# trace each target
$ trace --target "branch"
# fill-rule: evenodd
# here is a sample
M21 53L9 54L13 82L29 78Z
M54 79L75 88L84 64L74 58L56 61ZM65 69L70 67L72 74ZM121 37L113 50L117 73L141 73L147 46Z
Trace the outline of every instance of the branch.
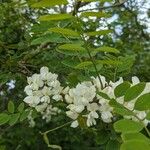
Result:
M128 0L124 0L124 1L117 3L113 4L115 5L101 7L94 8L83 10L77 11L79 12L90 11L95 10L99 9L97 10L102 10L112 8L123 6L125 2L129 1Z

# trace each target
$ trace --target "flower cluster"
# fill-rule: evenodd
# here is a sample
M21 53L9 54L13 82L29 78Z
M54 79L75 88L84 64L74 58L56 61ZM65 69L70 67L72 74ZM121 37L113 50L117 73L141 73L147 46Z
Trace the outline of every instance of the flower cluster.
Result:
M128 102L124 101L124 96L117 98L115 96L114 91L117 86L124 82L122 78L115 82L110 81L108 82L104 76L95 77L91 77L91 81L82 82L77 84L73 89L68 87L64 88L60 86L60 82L57 79L58 75L50 73L47 67L42 67L39 74L35 74L31 77L28 77L28 84L25 88L25 91L28 96L24 100L30 107L34 107L36 110L42 114L43 119L46 119L46 121L50 121L52 115L55 115L60 112L60 109L54 106L53 104L58 101L65 99L64 103L67 103L67 107L66 115L73 120L71 127L76 128L80 123L80 118L83 118L86 122L87 126L89 127L96 124L96 119L101 119L104 123L109 123L113 121L115 117L113 107L109 103L110 99L113 99L120 104L133 112L135 116L123 116L124 118L131 119L138 122L138 118L143 121L144 124L147 125L149 121L145 118L148 112L146 111L138 111L133 108L137 99L134 99ZM143 92L138 96L140 96L146 93L150 93L150 83L146 83L146 86ZM131 87L141 82L139 80L137 77L132 77ZM102 97L102 93L104 94Z
M79 124L77 119L81 113L82 115L82 117L86 117L87 119L87 126L95 125L96 123L95 119L99 117L97 112L95 111L98 111L98 105L95 101L94 103L94 99L96 95L96 89L94 85L93 86L91 82L82 82L84 83L79 83L76 87L69 90L68 94L65 95L65 97L66 101L70 104L66 107L70 110L66 112L67 116L74 120L74 122L70 125L73 127L77 127Z
M61 111L56 107L53 107L53 105L54 101L58 101L62 100L61 92L63 88L60 86L60 82L57 79L58 76L56 74L52 74L47 67L42 67L40 70L40 74L35 74L30 77L27 78L28 85L26 86L24 90L28 96L24 99L24 103L25 101L30 107L34 107L37 111L41 113L43 117L43 119L46 119L46 121L50 121L52 115L55 115Z

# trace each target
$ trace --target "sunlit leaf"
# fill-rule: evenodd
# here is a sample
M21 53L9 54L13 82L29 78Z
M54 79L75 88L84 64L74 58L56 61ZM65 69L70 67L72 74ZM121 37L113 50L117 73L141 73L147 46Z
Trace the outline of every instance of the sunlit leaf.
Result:
M50 15L46 15L40 16L39 20L42 21L46 21L59 20L63 20L72 18L73 16L69 14L48 14Z
M52 7L56 5L68 4L67 0L42 0L40 1L35 3L30 6L34 8L48 7Z
M126 119L122 119L114 123L114 128L116 132L129 133L135 133L141 131L143 128L144 127L143 124L139 123L141 122L137 122L130 120Z

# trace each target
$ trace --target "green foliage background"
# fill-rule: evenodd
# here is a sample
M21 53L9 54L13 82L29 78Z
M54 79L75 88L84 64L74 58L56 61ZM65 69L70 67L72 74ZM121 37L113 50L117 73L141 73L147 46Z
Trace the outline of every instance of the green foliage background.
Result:
M112 36L103 32L99 37L93 32L94 36L90 36L88 43L91 51L103 45L117 49L121 52L116 54L112 48L113 53L105 53L101 52L94 55L94 60L104 60L97 64L99 73L112 80L116 80L121 76L128 80L130 80L132 76L136 75L143 81L150 81L150 36L146 30L146 26L142 25L138 19L138 4L132 0L128 0L125 5L120 5L107 9L98 10L103 12L104 17L100 23L100 18L96 18L93 23L93 20L88 18L87 22L81 21L78 25L76 19L72 18L60 20L56 20L40 16L51 14L50 10L56 13L66 13L68 6L58 7L39 8L35 9L36 5L40 2L33 0L21 1L3 0L0 3L0 92L2 93L0 96L0 112L6 112L9 100L13 101L15 108L15 112L17 112L17 108L25 96L23 89L26 85L26 77L31 75L39 70L43 66L49 67L50 71L59 74L61 82L65 85L67 80L70 86L75 86L79 81L88 80L90 75L96 75L89 63L89 60L84 52L78 55L78 50L76 54L71 52L72 46L69 52L65 50L59 45L76 43L80 46L75 48L80 49L82 44L85 45L81 39L67 35L69 32L64 36L58 32L51 32L57 27L68 28L74 31L86 32L90 32L94 31L107 22L104 18L117 14L119 19L107 25L108 29L114 31ZM107 125L99 122L97 127L87 129L85 127L74 129L66 127L51 133L49 136L50 143L60 145L66 150L76 150L80 149L84 150L96 150L100 149L113 150L119 149L121 138L115 132L111 124ZM46 123L35 113L36 126L34 128L30 128L26 119L11 126L7 125L0 126L0 150L35 150L48 149L39 131L45 131L51 128L54 128L62 124L67 121L63 115L53 119L51 123ZM79 2L72 11L73 15L78 12L83 5L87 5L88 2ZM6 84L12 80L16 81L14 89L8 90L8 85ZM122 28L122 33L119 34L113 30L119 24ZM95 6L97 8L101 8L106 0ZM78 65L80 60L87 63ZM117 64L119 60L123 64ZM97 51L104 51L101 49L97 49ZM28 109L26 105L24 109ZM115 148L111 146L115 144ZM41 21L38 20L39 16ZM107 50L110 51L109 47Z

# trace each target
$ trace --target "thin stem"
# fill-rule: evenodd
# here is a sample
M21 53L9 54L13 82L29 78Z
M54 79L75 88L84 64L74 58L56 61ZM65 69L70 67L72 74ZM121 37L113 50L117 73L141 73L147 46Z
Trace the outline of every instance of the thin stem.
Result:
M88 44L84 38L82 37L83 42L84 40L84 44L90 59L95 69L97 75L101 85L102 90L104 88L103 85L102 81L99 75L99 73L94 60L87 45Z
M119 3L113 4L115 5L101 7L94 8L83 10L77 11L80 12L88 11L97 10L103 10L111 8L113 8L121 6L126 2L129 0L125 0Z
M49 133L57 130L68 125L72 123L72 121L68 122L62 125L52 129L46 131L42 133L41 131L40 134L45 135L43 134L48 134Z

